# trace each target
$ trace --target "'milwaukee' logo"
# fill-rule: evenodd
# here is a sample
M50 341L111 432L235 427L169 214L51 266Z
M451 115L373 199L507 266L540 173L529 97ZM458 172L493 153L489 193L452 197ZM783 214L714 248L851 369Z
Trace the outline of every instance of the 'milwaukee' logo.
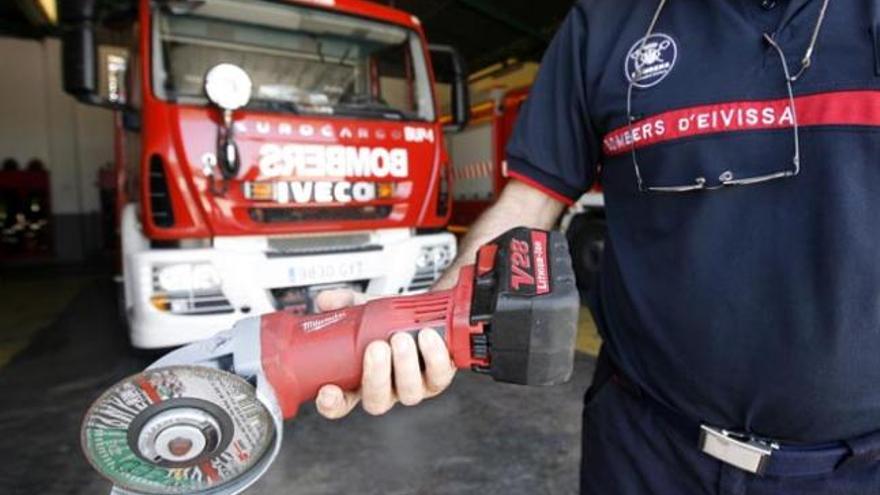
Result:
M345 312L337 312L329 315L322 315L312 319L306 320L301 323L301 328L303 333L312 333L320 331L336 323L345 319L347 315Z
M402 148L360 147L335 145L299 144L280 145L276 144L266 144L260 148L259 169L262 179L284 177L311 178L386 178L390 177L403 178L408 177L408 151Z

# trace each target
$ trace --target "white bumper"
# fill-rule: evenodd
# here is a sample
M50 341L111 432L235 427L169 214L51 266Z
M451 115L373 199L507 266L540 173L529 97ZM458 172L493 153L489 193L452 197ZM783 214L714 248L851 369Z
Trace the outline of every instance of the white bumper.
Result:
M455 255L456 243L453 235L447 233L413 236L407 228L363 233L370 237L368 249L353 249L337 254L286 255L275 252L270 256L269 238L217 238L211 248L185 249L145 249L125 254L126 305L132 346L139 348L160 348L181 345L212 336L218 332L232 327L235 322L245 317L264 314L278 310L271 290L298 287L308 287L357 281L368 281L367 292L375 295L404 293L414 289L413 279L424 281L426 270L417 270L417 260L425 248L446 247L451 256ZM157 295L153 267L178 263L211 263L220 277L222 294L228 302L228 310L219 314L177 314L157 308L150 300ZM435 279L444 267L428 268L428 274Z

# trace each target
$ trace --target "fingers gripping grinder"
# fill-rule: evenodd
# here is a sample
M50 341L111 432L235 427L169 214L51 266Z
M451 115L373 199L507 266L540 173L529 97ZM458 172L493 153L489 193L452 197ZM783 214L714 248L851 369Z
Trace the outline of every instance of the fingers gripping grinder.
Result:
M246 489L266 471L280 448L283 419L294 418L301 403L314 399L321 385L336 384L348 390L360 387L363 351L372 340L387 339L394 333L434 328L444 337L456 366L490 374L496 381L541 386L567 382L573 370L574 346L579 301L566 242L560 233L518 228L506 233L480 249L476 264L461 269L458 285L453 290L374 300L364 305L303 317L281 312L244 320L213 338L174 351L142 372L113 386L92 405L84 419L81 436L84 451L92 466L114 483L115 494L236 494Z

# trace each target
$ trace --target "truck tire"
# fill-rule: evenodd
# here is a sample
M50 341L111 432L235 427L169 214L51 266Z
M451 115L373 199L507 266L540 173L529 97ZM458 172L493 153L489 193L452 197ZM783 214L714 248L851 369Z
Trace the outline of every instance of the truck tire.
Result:
M570 248L574 270L576 275L577 285L583 300L595 281L600 271L605 242L606 224L604 219L585 214L581 214L573 218L566 233Z

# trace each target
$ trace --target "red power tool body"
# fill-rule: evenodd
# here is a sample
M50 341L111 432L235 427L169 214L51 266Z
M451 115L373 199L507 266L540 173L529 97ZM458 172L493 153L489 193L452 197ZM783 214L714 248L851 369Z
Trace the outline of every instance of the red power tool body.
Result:
M491 327L493 317L507 316L515 300L530 301L537 297L547 298L543 305L556 301L551 310L569 306L575 296L571 273L559 267L551 267L553 260L567 262L567 256L559 257L559 250L568 248L558 240L556 233L525 229L517 229L480 248L477 257L477 264L461 268L456 288L419 295L378 299L362 305L306 317L280 312L261 317L262 367L276 391L285 418L293 417L302 403L315 398L321 386L332 383L350 391L359 387L366 345L377 340L387 340L396 333L407 332L415 334L425 328L433 328L443 336L457 368L493 373L497 380L534 385L550 385L568 381L572 366L542 370L542 376L527 377L528 353L537 351L527 337L545 333L541 342L545 346L555 343L555 348L539 349L548 364L547 353L573 355L574 322L577 316L570 311L553 319L534 320L524 308L518 311L524 318L515 317ZM543 332L534 325L547 326ZM567 358L561 361L567 364L573 362ZM521 330L524 325L530 326L528 331ZM551 281L551 272L557 277Z
M486 358L479 360L472 358L470 350L470 336L483 334L481 325L471 325L469 315L472 281L468 280L467 273L473 270L469 267L461 272L462 280L455 289L416 296L380 299L365 304L309 317L296 316L283 312L264 316L261 323L262 365L268 379L278 392L280 404L285 418L293 417L301 403L314 399L320 387L330 382L350 391L358 388L360 384L365 347L374 340L387 340L396 333L403 332L415 333L424 328L434 328L444 337L458 368L489 364Z
M93 466L117 485L116 493L139 494L199 493L228 495L241 492L267 469L281 444L281 420L295 417L300 405L315 398L321 386L332 383L350 391L359 388L366 345L404 331L413 335L425 328L435 329L444 338L456 367L491 375L497 381L526 385L554 385L568 381L573 370L579 300L565 237L561 233L519 228L508 232L479 249L476 264L462 268L455 288L418 295L376 299L365 304L309 316L280 312L240 321L233 329L170 353L142 373L117 384L96 401L84 419L82 438L84 450ZM182 477L179 470L191 470L194 475Z

